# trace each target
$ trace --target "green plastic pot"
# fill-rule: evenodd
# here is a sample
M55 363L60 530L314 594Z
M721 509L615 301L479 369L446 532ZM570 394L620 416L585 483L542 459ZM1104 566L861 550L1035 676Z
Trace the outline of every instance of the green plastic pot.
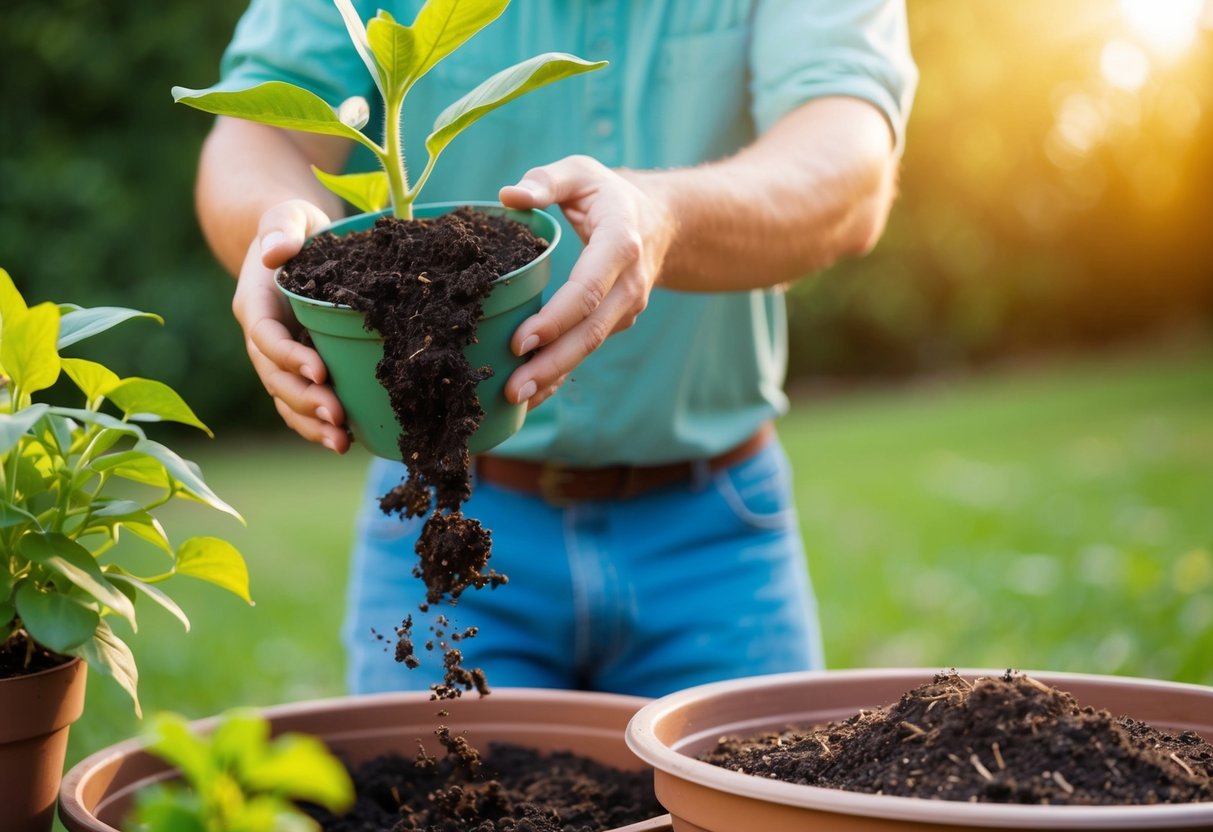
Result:
M463 351L472 367L491 366L493 375L477 385L477 394L486 416L469 441L470 453L484 453L520 430L526 415L526 404L511 404L503 394L507 379L526 360L513 354L508 344L518 325L541 308L541 292L550 278L550 255L560 239L560 226L552 215L539 210L517 211L496 203L454 202L415 206L415 218L434 218L464 206L489 214L503 215L522 223L550 245L532 262L497 279L485 301L476 340ZM384 354L381 335L364 327L365 316L347 306L306 298L278 286L288 298L296 318L308 331L317 350L326 365L334 391L341 402L354 438L378 456L399 461L398 439L401 429L390 406L388 394L375 378L375 369ZM377 219L390 213L385 211L348 217L324 229L338 236L371 228ZM418 390L417 395L433 395L433 391Z

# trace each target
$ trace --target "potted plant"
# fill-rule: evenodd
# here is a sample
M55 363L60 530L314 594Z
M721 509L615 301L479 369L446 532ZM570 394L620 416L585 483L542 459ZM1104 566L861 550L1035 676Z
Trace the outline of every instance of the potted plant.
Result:
M6 832L33 832L50 828L69 726L83 711L85 664L115 680L131 696L138 713L137 666L129 647L108 621L116 615L136 627L136 600L146 599L167 609L188 629L188 618L161 586L179 574L204 579L249 600L247 570L241 555L230 543L214 537L192 537L174 548L154 511L176 497L196 501L239 518L238 514L208 487L197 467L164 445L147 437L141 423L171 420L210 432L178 394L162 382L136 377L122 378L97 362L59 355L62 349L132 318L157 316L121 308L83 308L70 304L42 303L29 307L7 273L0 269L0 555L0 797ZM124 531L160 550L168 565L145 576L117 561L111 551ZM53 385L63 374L83 393L83 407L70 408L33 400ZM108 404L118 415L102 410Z
M506 689L479 700L460 699L444 704L446 722L470 743L485 749L492 743L512 743L545 752L569 751L615 768L635 771L644 767L624 744L623 731L628 720L646 700L628 696L571 691ZM352 768L384 754L415 754L420 740L435 734L435 705L426 693L408 692L297 703L267 708L262 712L273 735L306 734L321 740L329 750ZM131 740L97 752L74 767L64 778L60 799L60 817L69 832L115 832L123 828L136 802L156 799L142 796L178 774L145 740ZM669 816L656 816L603 832L669 832ZM175 746L197 749L198 743L184 740L177 725ZM213 730L215 719L194 724L196 733ZM324 774L323 765L303 780L312 784ZM179 765L184 756L179 751L168 756ZM432 752L438 743L428 739Z
M336 223L326 231L340 236L368 230L386 214L401 222L444 215L469 202L414 206L441 153L458 134L492 110L544 85L606 66L562 53L544 53L496 73L440 113L425 141L428 160L414 184L409 182L403 151L401 116L404 99L413 84L502 13L510 0L426 0L412 25L401 25L383 10L365 26L349 0L334 0L353 42L382 98L385 118L382 144L362 132L371 111L365 99L353 97L334 108L310 92L284 82L270 81L242 91L172 89L176 101L212 114L246 119L277 127L345 137L364 146L380 161L382 171L340 175L313 169L322 184L364 212ZM543 211L513 211L492 203L470 203L478 212L510 218L526 225L545 245L528 261L497 277L484 301L478 332L468 334L466 356L471 368L492 367L492 375L476 387L484 414L468 445L473 454L495 446L522 427L526 406L508 403L503 394L506 378L522 362L507 347L514 329L539 308L539 296L549 277L549 253L559 241L559 225ZM378 456L400 459L396 443L401 429L387 395L375 381L375 367L383 358L382 332L369 332L364 315L341 302L329 302L284 289L298 320L306 328L330 372L354 436ZM434 326L431 338L448 327Z
M805 829L852 830L948 828L972 829L1213 829L1213 802L1154 805L1031 805L915 798L805 785L729 769L705 761L727 736L751 737L768 731L777 745L788 726L816 726L856 718L858 712L906 701L907 692L935 676L929 669L802 672L714 683L671 694L642 708L627 727L627 744L639 757L654 766L657 797L671 813L675 832L735 832L752 829L786 832ZM1127 716L1169 733L1193 732L1213 740L1213 688L1137 679L1062 673L1032 673L1023 684L1047 689L1051 685L1069 693L1081 705ZM1001 749L988 742L967 756L953 754L959 772L998 787L1003 765L1011 762L1010 739L1004 739ZM893 724L899 750L926 743L932 728L903 720L903 724ZM1004 671L962 670L956 683L979 691L982 678L1003 677ZM1063 788L1070 783L1057 770L1030 772ZM1017 746L1053 746L1052 738L1042 730ZM1177 755L1163 762L1178 772L1200 773ZM989 727L1001 733L1026 712L1018 712ZM840 754L839 742L823 738L822 754ZM878 764L870 754L867 762L873 769ZM896 784L891 779L883 785L892 791Z

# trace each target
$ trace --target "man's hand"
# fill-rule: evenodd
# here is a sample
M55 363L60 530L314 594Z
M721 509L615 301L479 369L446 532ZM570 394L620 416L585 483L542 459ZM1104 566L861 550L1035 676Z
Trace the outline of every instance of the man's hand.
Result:
M348 450L349 440L343 425L345 418L343 410L331 388L325 384L327 371L318 354L294 339L288 326L295 324L286 299L274 285L274 271L299 251L308 235L329 224L330 220L319 208L303 200L291 200L274 205L261 217L257 235L250 246L240 271L232 306L233 312L243 331L248 354L257 373L286 424L307 440L319 443L338 453Z
M554 393L573 369L611 335L630 327L645 308L674 235L673 214L658 196L642 189L643 180L627 171L614 171L587 156L571 156L549 165L529 170L517 185L501 188L500 199L506 206L519 209L543 208L558 204L586 246L566 282L537 314L524 321L514 335L510 346L517 356L536 351L530 360L510 377L506 387L507 399L535 407Z

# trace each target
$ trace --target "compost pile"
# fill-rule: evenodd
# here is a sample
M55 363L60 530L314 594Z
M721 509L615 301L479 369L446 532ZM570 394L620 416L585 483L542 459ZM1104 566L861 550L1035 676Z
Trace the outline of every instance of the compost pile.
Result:
M462 350L475 339L483 304L496 278L535 259L548 245L520 223L464 208L434 219L404 221L381 217L369 231L340 236L320 234L284 267L280 280L285 288L307 297L347 305L366 315L367 329L378 331L384 339L384 357L375 370L402 428L398 449L408 469L408 478L381 498L382 511L412 517L428 516L415 550L420 559L412 571L426 583L427 606L445 602L454 603L465 589L502 585L508 578L487 568L491 543L490 532L460 510L470 496L468 440L484 416L474 386L492 374L488 367L471 367ZM438 638L445 651L446 679L434 688L436 696L450 698L474 687L487 693L487 685L462 668L461 651ZM411 617L398 627L397 660L414 665Z
M311 810L326 832L597 832L655 817L663 812L653 795L652 776L648 771L624 772L567 752L547 754L508 744L494 744L484 760L460 738L453 738L442 728L438 739L452 752L440 761L420 750L416 759L388 755L368 762L353 774L358 796L354 809L339 818L320 810Z
M873 711L864 711L843 722L743 739L725 737L700 759L725 768L794 783L870 793L934 799L1029 804L1109 805L1183 803L1213 800L1213 747L1193 731L1170 735L1136 720L1081 706L1070 695L1010 669L1005 675L968 681L953 672L936 675L932 682L905 693L897 703Z

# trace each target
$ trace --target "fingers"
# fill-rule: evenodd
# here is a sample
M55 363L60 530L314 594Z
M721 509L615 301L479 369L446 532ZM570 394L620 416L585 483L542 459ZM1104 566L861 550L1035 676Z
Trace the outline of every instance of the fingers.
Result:
M266 268L275 269L299 252L308 236L330 224L328 216L316 206L303 200L288 200L267 210L260 220L257 237L262 263Z
M561 204L577 198L583 190L591 186L610 170L598 161L586 156L570 156L551 164L529 170L516 185L502 187L499 193L499 200L508 207L519 209L545 208L553 204Z

